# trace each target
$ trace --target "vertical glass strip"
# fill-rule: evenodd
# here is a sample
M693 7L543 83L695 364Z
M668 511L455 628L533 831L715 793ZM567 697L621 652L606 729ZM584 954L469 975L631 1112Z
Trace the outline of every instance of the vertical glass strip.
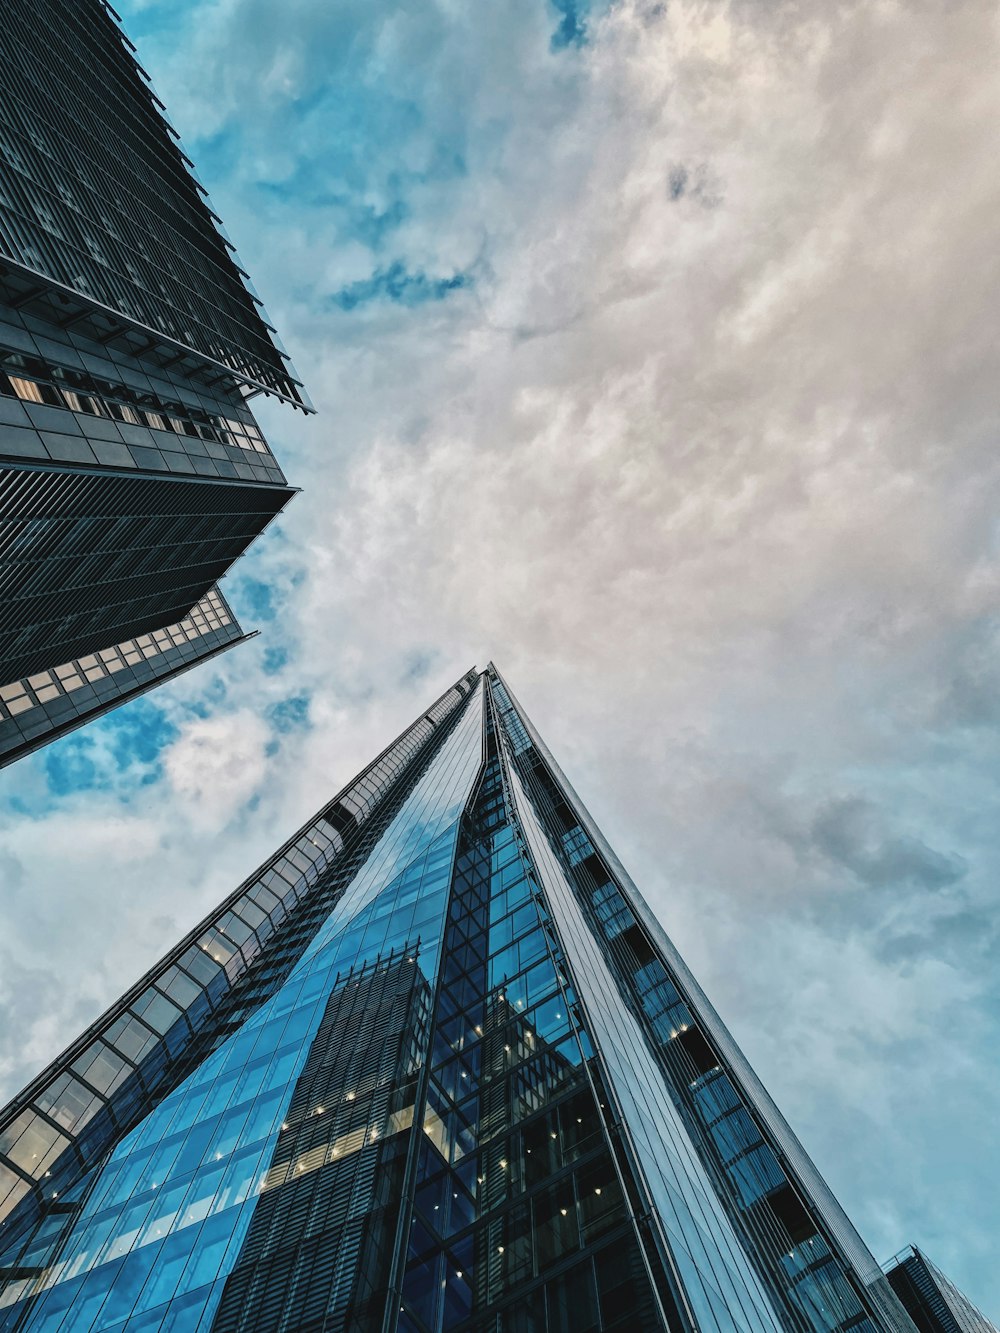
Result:
M552 906L596 1044L601 1053L659 1215L672 1254L701 1328L722 1333L735 1329L752 1333L783 1328L723 1213L674 1106L667 1085L637 1020L621 999L612 972L582 916L573 893L539 823L515 769L510 776L517 810L533 860Z

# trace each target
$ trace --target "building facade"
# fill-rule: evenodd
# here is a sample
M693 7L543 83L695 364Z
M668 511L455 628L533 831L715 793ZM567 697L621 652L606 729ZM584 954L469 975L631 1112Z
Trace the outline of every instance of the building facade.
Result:
M467 673L0 1114L0 1330L149 1330L560 1333L662 1329L675 1333L913 1333L914 1324L494 667Z
M123 32L103 0L0 0L0 563L0 765L244 638L215 585L293 495L246 401L262 391L308 410L308 402ZM219 620L207 633L188 621L197 608Z
M919 1333L998 1333L997 1329L940 1270L914 1245L895 1256L885 1267L888 1282L907 1311Z

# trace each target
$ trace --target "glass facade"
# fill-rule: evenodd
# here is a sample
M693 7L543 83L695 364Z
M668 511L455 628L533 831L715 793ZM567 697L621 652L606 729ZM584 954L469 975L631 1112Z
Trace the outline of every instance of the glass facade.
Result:
M27 467L7 467L0 463L0 682L6 684L179 621L205 595L274 516L281 502L267 487L208 481L185 482L171 477L122 477L96 470L88 473Z
M914 1245L894 1257L885 1267L888 1282L906 1309L919 1333L998 1333L996 1325L986 1318L950 1280Z
M650 924L650 916L494 667L467 673L0 1115L0 1330L377 1330L390 1333L608 1333L639 1329L713 1333L914 1333L911 1321L855 1232L808 1182L773 1130L774 1112L719 1045L716 1025Z
M263 391L312 410L111 9L100 0L41 0L30 7L0 0L0 548L0 689L10 689L161 631L172 632L204 598L293 495L247 404L247 397ZM124 678L91 692L88 709L46 705L26 688L12 702L36 707L22 725L0 712L1 762L10 761L87 720L245 637L230 616L229 633L163 657L126 690Z
M113 706L136 697L156 685L250 637L243 634L219 589L215 587L179 622L70 661L0 687L0 768L78 727Z
M242 404L198 390L176 374L172 379L136 370L125 377L122 367L105 358L76 356L69 340L55 351L50 337L46 357L21 349L0 349L0 392L5 452L29 458L221 477L283 484L283 475L250 411Z
M298 383L196 178L110 7L99 0L36 0L29 9L13 0L3 0L0 49L0 251L8 265L117 322L182 353L190 352L237 378L300 404L304 403Z

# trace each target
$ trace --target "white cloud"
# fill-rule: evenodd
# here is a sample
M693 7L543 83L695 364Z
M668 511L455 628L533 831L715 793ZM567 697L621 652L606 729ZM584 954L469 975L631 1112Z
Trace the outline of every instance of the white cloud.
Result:
M266 723L247 708L231 713L221 713L187 722L176 739L163 752L163 762L168 783L177 798L180 816L214 832L222 830L241 806L245 805L261 785L266 773L266 747L270 732Z

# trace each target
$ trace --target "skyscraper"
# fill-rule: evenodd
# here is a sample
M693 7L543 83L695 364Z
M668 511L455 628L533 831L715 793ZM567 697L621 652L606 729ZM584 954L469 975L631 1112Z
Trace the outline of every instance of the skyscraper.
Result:
M247 397L262 391L307 409L309 404L115 17L103 0L0 1L0 765L244 638L215 584L293 494L246 404Z
M919 1333L997 1333L997 1329L940 1270L914 1245L895 1256L885 1268L888 1281L910 1316Z
M592 1330L914 1333L894 1292L494 667L467 673L13 1101L0 1117L0 1330L218 1330L582 1333Z

